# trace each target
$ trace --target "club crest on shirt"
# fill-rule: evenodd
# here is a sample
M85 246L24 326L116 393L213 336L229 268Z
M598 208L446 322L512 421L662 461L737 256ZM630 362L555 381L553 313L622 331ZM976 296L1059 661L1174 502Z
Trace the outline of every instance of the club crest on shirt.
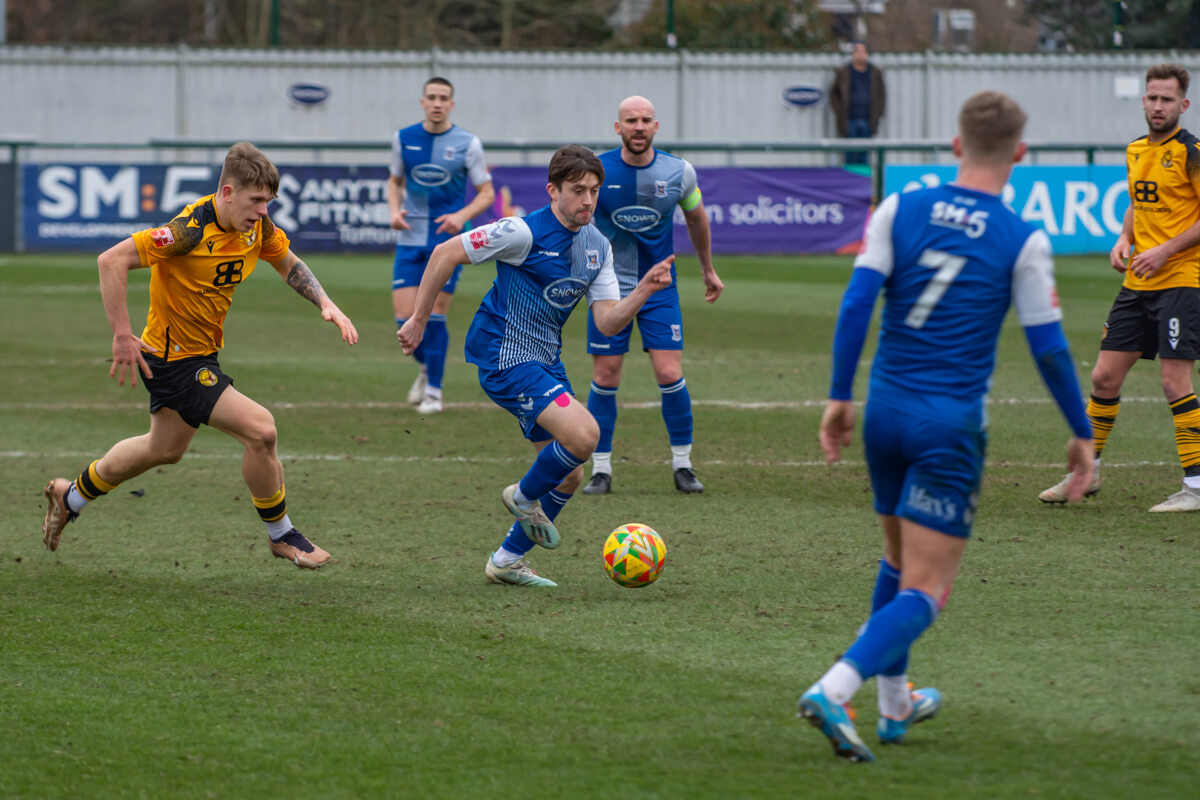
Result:
M250 246L254 244L257 238L257 228L252 228L251 230L240 234L240 239L245 245Z
M601 265L600 262L600 255L598 250L587 250L585 253L586 261L586 265L589 270L599 270Z
M454 160L456 154L456 150L454 146L446 146L444 154L444 160L450 161Z
M164 227L155 229L150 232L150 237L155 246L159 248L163 248L174 244L176 240L173 233L169 227Z
M655 196L659 198L665 198L667 195L667 181L663 180L655 180Z
M1170 169L1173 164L1173 158L1172 153L1168 152L1163 155L1161 162L1161 166L1165 169Z
M196 372L195 379L200 385L207 387L215 386L218 382L217 376L207 367L203 367Z

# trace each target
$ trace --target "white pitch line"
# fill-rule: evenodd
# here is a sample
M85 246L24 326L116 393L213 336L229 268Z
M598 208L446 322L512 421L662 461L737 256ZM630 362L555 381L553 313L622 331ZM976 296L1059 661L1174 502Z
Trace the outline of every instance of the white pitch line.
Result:
M90 403L76 402L54 403L0 403L0 411L72 411L79 410L102 411L144 411L148 405L144 399L137 402L115 403ZM413 409L408 403L399 401L312 401L292 402L263 402L268 409L279 410L333 409L390 410ZM826 401L822 399L810 399L790 401L745 401L692 399L692 406L729 408L740 410L768 410L824 407ZM1050 398L994 398L989 400L989 405L1044 405L1050 403ZM446 409L479 410L500 410L493 402L470 402L444 403ZM619 403L620 409L660 409L660 401ZM1121 397L1121 403L1163 403L1163 397Z
M505 457L445 456L355 455L351 453L279 453L281 462L309 461L379 463L423 463L492 464L529 463L531 451L530 455ZM711 459L695 461L700 466L762 467L769 468L826 467L824 460L783 461ZM0 458L75 459L87 459L96 457L95 452L69 452L0 451ZM1034 463L1001 460L987 465L987 470L1010 469L1061 469L1063 465L1059 462ZM1178 466L1178 460L1168 461L1104 462L1104 469ZM189 453L183 460L242 460L242 453ZM834 466L840 468L866 466L864 461L844 460ZM670 463L665 460L647 463Z

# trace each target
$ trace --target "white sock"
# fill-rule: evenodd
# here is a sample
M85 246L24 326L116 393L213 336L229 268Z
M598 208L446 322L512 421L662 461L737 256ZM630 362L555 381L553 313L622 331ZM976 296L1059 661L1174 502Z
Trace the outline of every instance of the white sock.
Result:
M521 560L523 554L517 554L500 547L492 556L492 561L497 567L506 568L516 563Z
M672 445L671 448L673 469L690 468L692 467L691 457L692 445L690 444L678 446Z
M429 399L440 400L442 399L442 389L437 387L427 386L424 391L424 396Z
M64 497L64 501L67 507L73 512L79 514L90 501L79 492L76 485L73 481Z
M604 453L594 452L592 457L593 465L592 474L603 473L612 475L612 451Z
M878 705L881 714L892 719L901 720L905 719L912 711L911 691L909 690L907 676L902 674L898 676L889 676L881 675L877 676Z
M857 671L848 663L844 661L838 661L816 684L830 701L838 705L842 705L850 701L864 681Z
M515 504L523 509L527 509L533 505L533 501L523 494L518 484L514 492L513 499Z
M1194 489L1200 489L1200 476L1185 476L1183 479L1184 486Z
M273 541L277 541L290 531L292 530L293 526L288 515L286 514L280 519L273 522L265 522L268 529L269 536Z

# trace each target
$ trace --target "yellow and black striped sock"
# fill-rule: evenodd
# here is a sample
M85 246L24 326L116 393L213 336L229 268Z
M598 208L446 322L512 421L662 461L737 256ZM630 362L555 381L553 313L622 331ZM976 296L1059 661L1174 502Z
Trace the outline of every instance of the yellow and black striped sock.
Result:
M1092 424L1096 458L1099 459L1114 426L1120 406L1120 398L1099 398L1092 394L1087 405L1086 413Z
M1195 392L1170 403L1175 429L1175 439L1180 462L1187 477L1200 475L1200 405Z
M253 497L253 502L260 517L266 523L276 522L282 519L287 513L285 494L285 488L282 484L280 488L274 495L268 498Z
M74 482L75 488L85 501L90 502L110 492L120 484L111 484L101 478L97 471L98 460L91 462L88 468L81 472Z

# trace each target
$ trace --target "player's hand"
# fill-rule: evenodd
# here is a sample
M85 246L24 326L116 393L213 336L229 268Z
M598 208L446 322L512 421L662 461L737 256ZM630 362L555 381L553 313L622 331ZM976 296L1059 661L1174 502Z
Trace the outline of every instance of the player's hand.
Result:
M647 286L652 293L669 287L672 281L671 268L676 256L672 254L649 269L642 278L639 283Z
M336 325L340 330L343 341L350 345L354 345L358 340L358 333L352 321L331 301L322 308L321 313L323 319Z
M705 301L709 303L715 303L722 293L724 288L724 284L719 278L716 273L714 271L704 275L705 288Z
M1083 499L1085 493L1092 483L1095 463L1095 452L1094 443L1091 438L1086 438L1073 437L1067 444L1067 459L1070 472L1070 479L1067 486L1068 502L1077 502Z
M436 234L447 233L454 235L460 233L463 229L465 225L465 221L461 216L461 212L442 214L433 221L441 223L435 231Z
M856 411L852 401L844 400L828 400L819 427L819 440L826 457L827 466L840 461L842 448L850 444L851 436L855 423Z
M143 356L143 351L158 353L156 349L148 345L139 338L130 334L120 334L113 337L112 353L113 357L109 377L118 377L118 385L123 385L128 374L131 389L137 385L137 376L139 369L145 378L152 379L153 374Z
M425 324L424 322L418 322L413 318L409 318L397 332L397 339L402 348L404 355L411 355L422 341Z
M408 230L412 227L406 222L407 209L402 209L391 215L390 227L393 229L402 230Z
M1110 252L1110 265L1115 270L1121 273L1125 272L1127 268L1131 250L1130 242L1126 239L1124 235L1120 235Z
M1147 278L1153 275L1161 269L1170 257L1170 253L1164 245L1160 245L1134 255L1129 264L1129 269L1140 278Z

